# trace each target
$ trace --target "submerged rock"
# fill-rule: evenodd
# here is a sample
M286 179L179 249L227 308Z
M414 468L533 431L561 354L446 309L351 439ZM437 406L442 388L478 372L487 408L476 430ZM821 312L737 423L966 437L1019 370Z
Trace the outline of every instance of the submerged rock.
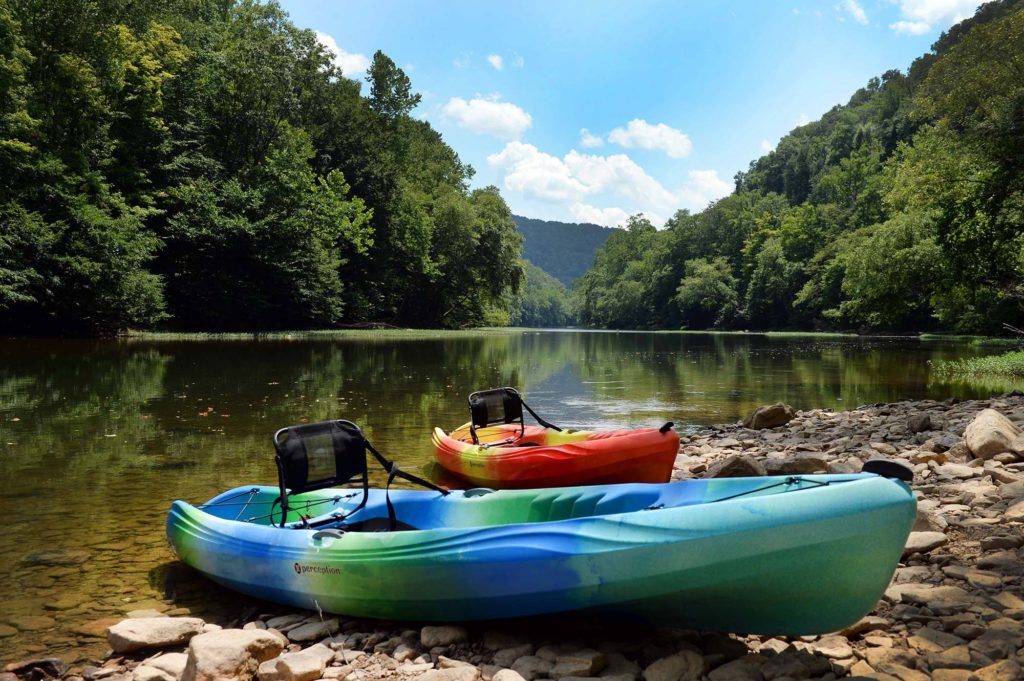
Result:
M8 664L4 667L3 672L13 674L20 677L26 677L35 674L42 675L43 678L59 678L65 674L68 670L68 664L62 659L55 657L48 658L36 658Z

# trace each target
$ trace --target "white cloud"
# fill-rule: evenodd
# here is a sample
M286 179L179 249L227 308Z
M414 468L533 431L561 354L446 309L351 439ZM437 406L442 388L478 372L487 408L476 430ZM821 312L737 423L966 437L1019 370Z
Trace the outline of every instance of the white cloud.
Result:
M775 145L768 140L764 138L760 143L761 150L765 153L770 153L775 149Z
M584 203L575 203L570 207L570 211L574 218L579 221L601 225L607 227L615 227L623 225L629 219L629 214L623 209L618 207L600 208Z
M935 28L945 28L973 15L981 0L899 0L902 19L890 24L890 28L899 33L918 35L925 33Z
M454 59L453 59L452 63L455 68L461 70L466 68L470 65L471 61L471 53L464 53Z
M487 134L506 141L517 139L532 125L532 116L521 108L511 103L498 101L497 96L483 98L479 97L468 100L458 97L451 98L441 109L442 114L447 118L455 121L458 125L478 134Z
M859 24L866 25L869 23L868 18L864 10L856 0L842 0L841 7L847 13Z
M522 68L525 64L525 60L522 56L517 53L516 52L514 58L511 63L518 68Z
M661 123L653 125L642 119L633 119L628 123L626 128L614 128L608 136L608 141L626 148L638 148L663 151L672 158L683 158L689 155L692 149L692 143L687 135L681 131Z
M810 117L805 113L801 112L796 122L796 127L801 127L811 122Z
M501 71L504 65L504 61L502 56L498 54L491 54L486 57L489 64L496 70Z
M350 53L340 48L334 38L327 34L316 31L315 35L319 43L325 47L332 55L332 64L341 70L344 76L351 78L363 73L369 68L371 61L367 56L357 53Z
M582 154L572 149L564 158L564 162L573 176L585 185L591 193L611 192L633 200L639 207L668 211L674 210L676 197L634 161L624 154L605 156Z
M518 142L509 142L501 152L488 156L487 161L491 167L504 171L504 185L506 189L520 192L529 197L556 202L571 200L577 200L588 192L588 188L574 177L564 162L557 157L541 152L534 145Z
M675 209L676 197L625 154L606 156L583 154L573 150L561 158L539 151L534 145L510 141L502 151L488 157L488 165L504 172L504 187L510 190L521 192L528 197L550 201L579 201L587 195L609 193L630 199L640 206L669 211Z
M574 215L579 219L584 212L590 221L607 224L628 214L591 206L583 200L593 195L614 196L628 200L657 224L664 223L662 215L670 214L681 207L699 211L710 202L731 192L732 185L722 180L714 170L690 170L686 184L676 192L669 190L625 154L617 154L606 156L586 154L573 150L561 158L540 151L533 145L515 141L507 144L503 150L488 157L488 164L503 174L503 186L528 198L557 203L569 202Z
M730 194L734 188L732 184L721 179L716 170L693 170L688 173L688 180L679 194L682 207L695 211L701 210L713 201L721 198Z
M890 28L898 33L904 33L912 35L920 35L929 31L931 27L927 22L917 22L901 20L894 23L890 24Z
M604 142L603 138L600 136L592 134L587 128L580 128L580 144L586 148L594 148L603 146Z

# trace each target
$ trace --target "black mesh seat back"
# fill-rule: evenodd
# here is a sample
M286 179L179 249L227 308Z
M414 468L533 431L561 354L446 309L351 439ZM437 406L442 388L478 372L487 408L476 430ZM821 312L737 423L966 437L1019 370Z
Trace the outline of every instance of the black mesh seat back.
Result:
M477 428L483 428L491 425L517 423L522 423L524 418L521 396L515 389L506 387L472 393L469 398L472 427Z
M367 473L366 442L360 429L353 423L341 420L288 427L277 432L274 437L281 486L292 494L365 480Z

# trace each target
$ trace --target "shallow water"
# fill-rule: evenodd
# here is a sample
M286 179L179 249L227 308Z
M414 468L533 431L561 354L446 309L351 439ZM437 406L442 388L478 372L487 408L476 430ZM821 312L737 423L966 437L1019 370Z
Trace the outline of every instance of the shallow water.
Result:
M0 534L0 661L53 652L73 662L104 655L103 626L137 608L235 617L256 604L211 585L172 560L162 533L166 509L175 497L200 501L236 484L276 482L270 436L276 428L300 422L343 417L359 423L379 450L409 466L425 466L431 459L430 432L434 425L451 428L467 421L466 395L475 389L511 384L523 390L529 404L552 423L576 427L640 427L675 421L682 429L735 420L761 404L783 400L798 408L853 408L862 404L910 398L982 397L1014 387L997 381L981 386L932 382L927 361L998 352L949 341L699 334L528 332L398 340L379 336L264 340L68 341L0 340L0 516L7 526Z

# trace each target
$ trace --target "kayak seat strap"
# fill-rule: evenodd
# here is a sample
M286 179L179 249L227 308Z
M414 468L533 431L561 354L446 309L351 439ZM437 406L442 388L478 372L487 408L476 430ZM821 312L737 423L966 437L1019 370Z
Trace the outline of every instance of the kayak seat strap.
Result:
M385 491L386 504L388 512L389 526L390 531L394 531L399 527L394 506L390 498L390 488L396 477L441 493L443 495L449 494L448 490L403 470L394 462L387 459L370 443L365 442L368 449L388 473L387 485Z

